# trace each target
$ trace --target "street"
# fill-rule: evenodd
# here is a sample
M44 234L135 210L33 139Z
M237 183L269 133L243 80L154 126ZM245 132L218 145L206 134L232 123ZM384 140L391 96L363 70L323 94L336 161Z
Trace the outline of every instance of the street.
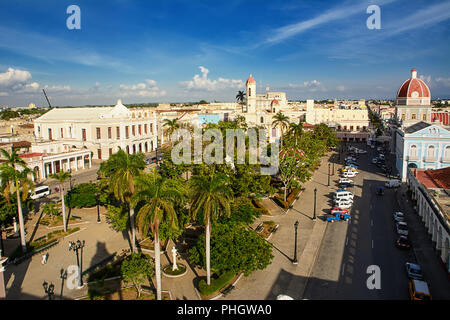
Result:
M404 192L399 189L385 189L385 194L381 196L376 194L376 188L383 185L387 179L376 166L370 160L378 154L375 149L364 146L368 153L360 155L358 161L360 173L354 178L355 186L349 189L354 195L354 203L351 211L352 217L349 223L339 222L328 225L319 253L303 298L312 300L327 299L379 299L388 300L409 299L408 280L405 270L405 262L415 262L421 264L426 279L430 285L430 290L434 299L449 299L450 293L448 280L440 265L437 258L421 259L416 256L417 249L421 246L424 240L420 233L426 233L416 214L405 211L407 202ZM410 238L413 248L409 250L398 249L394 244L398 237L395 231L395 224L392 215L394 211L401 211L407 214L406 218L410 231ZM369 289L366 282L372 273L366 269L373 264L380 268L381 287L377 289ZM389 156L387 163L391 162Z

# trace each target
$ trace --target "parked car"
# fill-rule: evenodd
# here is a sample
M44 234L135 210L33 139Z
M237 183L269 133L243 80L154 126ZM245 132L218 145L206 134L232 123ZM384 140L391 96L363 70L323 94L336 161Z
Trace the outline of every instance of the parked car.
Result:
M336 204L334 205L340 208L345 209L346 209L350 208L353 204L353 200L338 200L334 202Z
M353 180L346 178L340 178L338 182L339 184L344 183L346 183L353 184Z
M351 192L343 190L338 190L338 191L334 193L333 198L337 200L343 199L347 200L348 199L353 199L354 197L354 196Z
M343 209L339 207L333 207L330 211L330 213L334 215L336 213L348 214L350 213L349 210Z
M35 188L33 194L29 189L30 198L34 200L49 195L51 192L49 186L45 185L43 185Z
M399 236L399 237L396 242L396 246L399 248L404 249L409 249L411 247L410 243L408 239L408 237L404 236Z
M342 173L342 177L347 178L352 178L356 176L358 172L354 171L350 171L348 172L344 172Z
M397 234L402 235L408 236L408 227L406 222L397 222L396 224L396 228Z
M385 158L384 154L380 153L382 154L379 154L378 158L382 160L385 160Z
M353 187L353 184L351 183L341 183L336 186L339 187L341 189L345 189L351 187Z
M406 270L408 278L413 279L421 280L424 278L423 275L420 265L409 262L406 262L405 265Z
M397 222L403 222L405 221L405 217L404 213L400 212L394 212L393 216L396 223Z
M392 179L385 182L385 187L390 188L396 188L401 186L401 181L396 179Z
M373 158L372 161L373 164L377 164L378 162L378 158Z

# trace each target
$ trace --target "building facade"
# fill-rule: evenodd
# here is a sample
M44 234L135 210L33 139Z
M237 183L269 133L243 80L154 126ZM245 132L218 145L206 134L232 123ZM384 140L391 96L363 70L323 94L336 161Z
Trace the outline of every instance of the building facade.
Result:
M46 154L64 152L75 149L89 149L92 153L92 159L101 160L107 160L109 156L121 149L130 154L141 152L145 153L153 151L157 145L157 119L155 110L149 108L137 109L128 109L118 100L117 105L113 107L65 108L54 108L34 121L35 142L33 146L33 152Z
M411 77L405 81L403 83L397 91L395 115L396 121L404 127L407 127L421 121L426 122L432 122L431 114L432 108L430 91L427 85L421 79L417 78L417 69L411 69Z
M420 122L402 130L397 128L394 137L395 139L396 167L401 176L402 180L405 181L407 174L407 168L438 169L450 166L450 132L441 126L424 122Z
M416 169L412 168L408 169L407 184L412 193L412 197L416 202L416 211L421 218L425 228L430 236L435 248L438 253L442 264L450 275L450 182L450 167L444 169L432 170Z

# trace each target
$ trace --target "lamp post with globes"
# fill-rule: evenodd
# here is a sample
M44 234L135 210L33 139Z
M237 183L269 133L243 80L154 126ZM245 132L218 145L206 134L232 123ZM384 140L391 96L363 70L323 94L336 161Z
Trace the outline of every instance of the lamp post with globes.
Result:
M51 300L53 295L54 295L54 284L52 283L50 283L50 286L45 280L43 283L44 292L48 295L48 299Z
M69 244L69 251L76 251L77 265L79 273L79 287L80 289L83 285L82 278L82 260L81 262L82 256L82 252L83 248L85 245L85 240L82 241L78 240L75 242L71 241ZM80 256L78 252L78 251L80 250ZM80 258L81 256L81 260Z

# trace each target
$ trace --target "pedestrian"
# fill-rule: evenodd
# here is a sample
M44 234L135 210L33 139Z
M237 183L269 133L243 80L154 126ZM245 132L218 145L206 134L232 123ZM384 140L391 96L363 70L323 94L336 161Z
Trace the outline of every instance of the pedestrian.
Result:
M47 263L48 255L48 251L46 254L42 255L42 264L46 264Z

